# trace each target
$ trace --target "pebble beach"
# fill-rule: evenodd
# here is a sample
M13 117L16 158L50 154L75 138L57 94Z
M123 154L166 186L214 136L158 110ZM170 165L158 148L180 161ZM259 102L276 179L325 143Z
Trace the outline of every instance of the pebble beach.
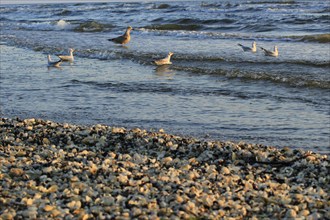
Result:
M38 119L1 118L0 123L0 219L330 219L330 202L329 193L330 189L329 160L328 156L297 149L273 147L255 144L200 140L190 137L184 137L168 134L162 129L156 132L137 128L129 129L98 124L90 126L75 125Z

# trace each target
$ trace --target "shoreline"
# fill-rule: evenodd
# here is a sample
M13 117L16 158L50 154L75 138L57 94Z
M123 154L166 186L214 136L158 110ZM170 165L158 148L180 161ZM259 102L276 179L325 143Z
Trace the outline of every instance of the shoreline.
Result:
M307 151L287 148L278 148L255 144L214 141L205 141L168 134L163 131L153 132L136 128L128 130L121 128L102 125L83 126L36 119L12 119L0 118L0 179L3 183L0 192L0 215L1 219L23 218L124 219L197 219L201 218L212 219L245 219L274 218L329 219L330 201L329 193L330 189L329 160L328 156Z

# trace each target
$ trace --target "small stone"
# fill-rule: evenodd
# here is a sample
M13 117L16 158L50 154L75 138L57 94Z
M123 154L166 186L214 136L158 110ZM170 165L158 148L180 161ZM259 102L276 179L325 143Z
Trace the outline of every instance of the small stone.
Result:
M297 214L295 210L291 209L289 209L286 213L286 217L289 218L296 218L297 216Z
M305 217L309 215L310 214L309 210L305 209L306 210L303 210L299 212L299 216L305 216Z
M42 171L44 172L42 173L51 173L53 169L52 167L46 167L45 168L44 167Z
M115 199L111 196L105 196L107 197L103 197L102 200L102 204L106 206L110 206L114 204L115 203Z
M126 130L123 128L121 128L113 127L111 131L113 132L111 133L125 133Z
M315 212L311 214L306 217L306 220L318 220L322 218L321 214Z
M162 159L162 163L163 163L167 165L168 165L174 160L170 157L166 157Z
M132 218L133 217L137 217L142 214L142 210L140 208L134 207L133 208L131 211Z
M62 214L62 212L57 209L55 209L51 211L52 217L56 217Z
M50 145L50 140L47 138L43 138L43 144L46 145Z
M27 210L26 210L22 212L22 215L27 218L32 219L36 219L38 212L37 213L37 208L34 206L29 207Z
M97 173L98 169L97 165L96 165L92 162L91 161L89 169L90 173L94 175L95 174Z
M26 129L28 131L32 131L33 130L33 126L27 126Z
M34 201L34 199L30 198L29 198L25 200L27 206L29 206L33 205Z
M81 202L80 201L76 201L74 200L72 201L68 203L67 202L67 207L71 209L72 210L80 209L81 207Z
M120 174L117 178L120 183L125 184L128 182L128 177L126 175L122 174Z
M178 203L182 203L184 200L180 195L176 195L176 200Z
M231 173L229 169L226 167L222 167L221 172L223 175L227 175Z
M54 210L55 207L50 205L46 205L45 204L44 209L46 212L50 212L50 211Z
M14 219L14 215L10 213L4 213L0 215L0 219L5 220L13 220Z
M79 181L79 177L75 176L74 176L69 180L72 182L78 182Z
M57 192L58 188L58 186L57 185L53 185L51 186L47 189L47 193L52 193Z
M24 170L20 168L11 168L9 172L10 175L16 177L17 177L21 176L25 174Z
M24 122L26 124L35 124L36 120L33 118L29 119L25 119Z

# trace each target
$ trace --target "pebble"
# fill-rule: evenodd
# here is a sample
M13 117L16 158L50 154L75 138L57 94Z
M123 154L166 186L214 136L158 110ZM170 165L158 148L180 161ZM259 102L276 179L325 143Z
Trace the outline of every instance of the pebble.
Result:
M131 129L111 127L100 124L89 126L72 125L68 123L63 124L37 119L12 119L0 118L0 125L0 219L156 219L325 219L329 218L330 202L330 162L327 156L301 150L274 147L255 144L214 141L205 142L194 138L186 138L165 133L162 128L155 132L137 128Z

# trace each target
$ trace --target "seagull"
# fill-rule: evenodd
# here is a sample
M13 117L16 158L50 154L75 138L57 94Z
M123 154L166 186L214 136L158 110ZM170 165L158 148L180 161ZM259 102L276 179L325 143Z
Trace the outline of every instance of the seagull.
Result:
M279 55L278 48L277 46L274 46L274 51L272 51L265 49L261 47L260 47L264 52L266 56L270 56L277 57Z
M118 44L123 44L121 45L127 44L130 40L131 36L130 38L130 32L133 28L130 26L128 26L125 33L121 36L115 38L109 39L108 40Z
M250 51L255 53L257 50L256 44L255 40L252 44L252 47L244 46L242 44L238 44L238 46L242 47L243 51L246 51L244 52L249 51Z
M48 60L48 67L60 67L60 65L62 62L62 60L61 59L57 61L52 61L50 55L47 56Z
M173 63L171 61L170 63L171 56L174 54L171 52L169 52L167 56L165 58L157 60L154 61L155 64L159 66L162 65L168 65Z
M73 55L74 49L70 48L69 49L69 54L71 55L56 55L63 61L68 61L72 62L74 61L74 57Z

